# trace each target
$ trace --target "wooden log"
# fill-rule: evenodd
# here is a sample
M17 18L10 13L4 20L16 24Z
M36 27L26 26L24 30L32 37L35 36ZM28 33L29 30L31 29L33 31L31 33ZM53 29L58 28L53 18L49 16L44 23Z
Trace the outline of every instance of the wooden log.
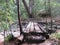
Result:
M36 32L41 32L42 34L42 31L41 30L37 24L38 23L34 23Z

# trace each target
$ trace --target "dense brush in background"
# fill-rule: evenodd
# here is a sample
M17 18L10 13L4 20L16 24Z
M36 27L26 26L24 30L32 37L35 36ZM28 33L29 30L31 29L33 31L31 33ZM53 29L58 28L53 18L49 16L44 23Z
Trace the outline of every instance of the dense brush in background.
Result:
M5 28L8 29L9 28L9 24L10 25L14 22L16 22L18 18L17 11L16 0L0 0L0 31L2 29L3 31L3 26L5 30ZM42 0L34 0L34 6L32 10L32 12L35 14L33 14L35 18L37 18L35 17L40 10L45 9L45 6L44 2L46 1ZM51 6L51 11L53 16L60 15L60 0L51 0L51 4L50 2ZM26 10L24 5L23 4L22 0L20 0L20 6L21 16L21 20L25 20L29 18L29 17ZM26 0L26 3L29 8L29 0ZM45 0L47 1L49 0ZM36 16L38 17L40 16ZM32 2L32 1L31 0L31 2ZM47 2L47 4L48 4L48 3Z

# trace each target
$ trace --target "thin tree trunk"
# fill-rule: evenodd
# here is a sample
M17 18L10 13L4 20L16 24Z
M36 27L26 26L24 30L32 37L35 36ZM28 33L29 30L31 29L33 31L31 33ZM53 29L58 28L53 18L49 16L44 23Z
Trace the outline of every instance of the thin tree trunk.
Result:
M19 26L20 30L20 34L22 34L22 28L20 18L21 12L19 12L19 0L16 0L17 5L18 17Z
M52 29L52 22L53 24L52 20L51 9L50 0L48 0L48 4L49 6L48 10L50 15L51 15L51 31Z
M22 0L23 3L27 12L29 16L29 18L32 18L32 15L30 14L29 7L28 8L27 4L25 0Z
M46 31L48 31L47 28L48 30L47 23L48 25L47 19L47 13L46 15ZM46 1L46 0L45 1L44 5L45 3L45 8L46 14L47 12Z
M34 14L33 13L34 4L34 0L29 0L29 11L32 16L32 18Z

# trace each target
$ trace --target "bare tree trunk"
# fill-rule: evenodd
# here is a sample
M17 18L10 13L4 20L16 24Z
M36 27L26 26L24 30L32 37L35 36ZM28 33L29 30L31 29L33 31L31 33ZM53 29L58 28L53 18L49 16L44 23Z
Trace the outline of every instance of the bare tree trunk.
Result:
M32 18L32 13L31 15L30 10L25 0L22 0L23 3L27 12L29 16L29 18Z
M21 12L19 10L19 0L16 0L17 5L18 17L19 24L20 30L20 34L22 34L22 28L20 18Z
M52 29L52 25L53 21L52 23L53 19L52 21L51 9L50 0L48 0L48 6L49 4L48 10L49 14L51 17L51 31Z
M29 11L33 18L34 17L33 14L34 16L33 12L34 4L34 0L29 0Z

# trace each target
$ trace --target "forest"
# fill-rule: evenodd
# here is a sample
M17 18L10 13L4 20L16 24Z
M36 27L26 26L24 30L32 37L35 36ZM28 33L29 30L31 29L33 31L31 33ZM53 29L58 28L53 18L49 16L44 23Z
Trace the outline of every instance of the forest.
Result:
M0 25L2 25L0 26L0 30L3 27L7 26L7 29L9 27L9 22L11 24L17 21L18 18L17 16L17 7L16 7L16 0L11 0L10 2L9 0L2 0L0 1ZM60 3L59 0L51 0L51 11L52 11L52 14L53 16L57 16L60 15L60 10L59 9L60 8ZM33 11L36 14L39 13L40 10L45 9L45 4L44 3L45 1L42 0L39 0L37 1L37 0L34 1L35 5L34 5L34 8ZM22 0L20 0L21 4L20 3L21 17L23 21L24 19L28 19L29 18L27 12L26 12L25 8L22 2ZM28 0L26 0L27 4L30 2ZM7 20L7 25L6 25L6 20ZM37 18L37 17L34 17ZM46 0L47 1L47 0ZM48 2L47 2L48 3ZM28 5L29 6L29 5ZM3 26L4 25L4 26Z
M5 45L24 45L25 44L25 45L29 45L29 42L33 42L34 44L32 44L30 43L31 45L34 45L36 42L34 43L34 41L36 41L39 42L38 44L35 45L48 45L48 44L45 44L46 43L48 42L49 43L49 45L60 45L60 0L0 0L0 35L3 35L2 37L3 37L3 39L4 41L3 41ZM38 38L40 35L42 38L40 39L40 40L34 40L34 41L31 41L30 37L32 37L33 38L33 36L36 36L34 38L37 37L38 34ZM23 35L23 38L22 41L18 39L18 36L17 35L18 35L22 37L21 35ZM40 44L40 41L42 42L41 39L46 40L45 42L43 42L44 44ZM11 43L11 40L13 39L13 41L12 40L13 44ZM14 44L15 43L18 42L18 44ZM25 44L26 42L28 42L28 44ZM5 44L5 42L8 44ZM50 44L52 42L53 44ZM3 44L0 44L0 45L3 45ZM31 31L30 33L29 31ZM27 38L29 38L28 40ZM33 35L33 36L30 35ZM43 39L46 38L46 39ZM17 32L15 33L15 32ZM45 37L43 38L43 37ZM24 43L22 44L22 43ZM36 31L35 31L36 30ZM40 31L41 30L41 31ZM29 32L29 33L28 32ZM42 33L41 33L42 32ZM14 36L15 36L15 37ZM16 37L17 36L17 37ZM33 40L33 39L32 39Z

